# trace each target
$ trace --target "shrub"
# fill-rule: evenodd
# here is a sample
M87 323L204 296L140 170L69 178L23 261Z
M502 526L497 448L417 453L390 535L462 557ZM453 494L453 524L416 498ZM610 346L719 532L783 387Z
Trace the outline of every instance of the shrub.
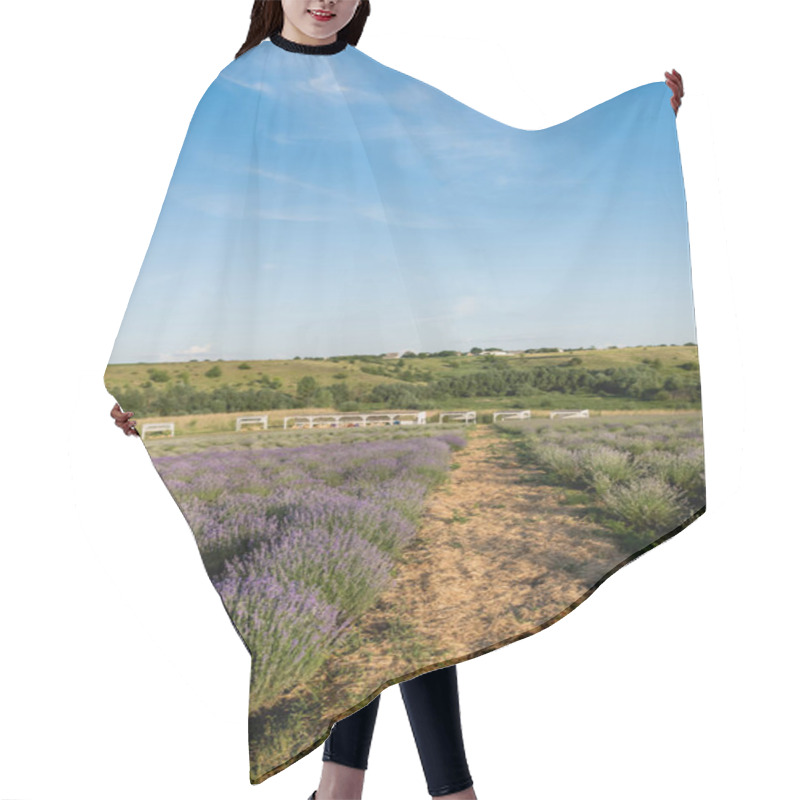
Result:
M629 484L619 484L608 488L603 497L607 510L622 520L633 529L638 537L651 540L670 530L678 524L684 511L684 493L658 477L646 476L632 480Z
M581 454L581 461L588 483L597 489L605 491L611 485L633 479L635 475L635 468L629 453L604 445L596 445Z
M467 443L463 436L453 433L446 433L435 437L447 443L452 449L459 450L463 449Z
M696 495L702 492L705 486L704 469L704 456L702 448L692 448L691 450L680 453L656 450L641 455L636 458L636 466L643 471L673 485L683 491L688 495Z
M555 478L569 485L581 485L583 474L583 469L579 455L574 451L557 445L545 444L535 448L534 457Z

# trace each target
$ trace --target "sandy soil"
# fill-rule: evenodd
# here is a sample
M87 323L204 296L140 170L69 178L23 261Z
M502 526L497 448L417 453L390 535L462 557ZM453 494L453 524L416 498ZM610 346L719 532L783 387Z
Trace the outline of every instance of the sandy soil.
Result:
M621 550L612 537L581 516L580 507L560 505L561 490L529 482L535 470L518 465L511 443L489 425L473 429L467 448L454 452L450 483L429 497L420 533L401 558L394 583L381 597L379 603L359 620L356 627L362 635L356 652L332 655L329 672L342 677L352 691L354 675L381 673L405 679L432 668L475 656L531 634L563 617L606 575L630 554ZM393 620L400 620L418 642L413 655L386 646ZM420 670L421 651L431 654L428 665Z

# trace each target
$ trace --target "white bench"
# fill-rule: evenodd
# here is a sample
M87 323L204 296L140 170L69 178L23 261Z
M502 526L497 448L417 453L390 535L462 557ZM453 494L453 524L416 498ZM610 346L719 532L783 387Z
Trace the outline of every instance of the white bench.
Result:
M583 410L559 410L550 412L550 418L562 418L566 419L577 418L589 418L589 412L588 408Z
M142 439L149 433L165 432L174 437L174 423L147 423L142 426L141 433Z
M241 431L243 425L256 424L260 424L264 430L268 430L268 415L255 415L253 416L244 416L236 418L236 431Z
M477 424L476 411L465 411L463 412L440 412L439 417L439 423L443 422L445 417L451 417L455 421L462 421L466 423L472 422Z
M519 410L517 411L502 411L494 412L493 417L493 421L497 421L499 419L525 419L530 418L531 414L530 410Z

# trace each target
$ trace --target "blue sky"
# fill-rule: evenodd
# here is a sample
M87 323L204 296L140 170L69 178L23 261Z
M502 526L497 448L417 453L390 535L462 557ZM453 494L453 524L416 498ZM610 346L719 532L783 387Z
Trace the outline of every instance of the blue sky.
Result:
M110 363L184 361L192 358L265 359L443 349L614 346L695 342L686 212L671 93L663 82L637 87L551 128L535 131L513 128L480 113L431 86L385 66L353 47L325 56L288 52L266 41L224 68L199 102L178 159L160 215L112 353Z

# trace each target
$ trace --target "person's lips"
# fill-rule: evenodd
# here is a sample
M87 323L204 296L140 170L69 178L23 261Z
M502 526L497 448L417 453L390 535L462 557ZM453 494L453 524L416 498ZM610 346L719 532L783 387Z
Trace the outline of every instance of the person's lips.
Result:
M312 15L316 19L324 21L328 20L335 16L332 12L328 12L317 10L309 10L308 13Z

